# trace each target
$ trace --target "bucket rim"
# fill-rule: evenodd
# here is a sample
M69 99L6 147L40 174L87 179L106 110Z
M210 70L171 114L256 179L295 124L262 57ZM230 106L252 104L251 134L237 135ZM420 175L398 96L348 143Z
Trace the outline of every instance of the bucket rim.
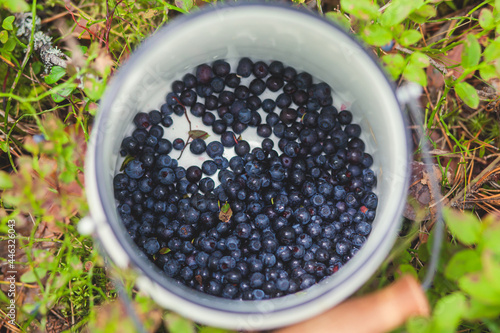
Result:
M227 3L207 6L191 14L177 17L150 37L134 51L129 60L120 68L112 79L112 83L108 87L99 108L99 113L94 123L95 142L102 142L106 133L98 127L107 121L109 114L108 110L113 106L113 102L123 86L128 71L140 62L142 55L170 34L198 17L222 10L252 7L256 6L274 8L312 17L353 41L381 72L392 92L392 97L399 107L402 125L404 129L407 155L406 160L408 166L411 154L411 148L407 117L401 109L396 93L396 88L379 62L372 53L367 51L366 47L357 36L349 34L340 26L312 12L298 9L286 4L254 2L240 3ZM151 270L151 265L138 255L130 240L124 239L129 235L123 235L121 231L109 222L109 228L121 247L128 257L128 259L139 272L164 289L187 302L192 303L192 299L184 297L182 290L177 290L166 282L169 278ZM91 159L92 163L87 166L93 170L96 193L106 220L110 222L113 218L109 210L114 208L103 205L101 198L105 197L102 184L107 180L108 174L98 171L103 169L103 154L101 145L97 145L88 151L93 154ZM297 304L273 310L271 313L283 312L305 306L314 301L326 297L336 289L332 288L327 290L324 294L312 299L302 301ZM226 309L217 306L207 307L213 310L226 313L247 315L261 313L261 311L249 312L241 312L230 308ZM384 238L392 239L395 228L401 223L400 219L395 219L386 229ZM406 168L404 183L406 189L408 186L410 169ZM397 211L401 212L406 200L401 200L398 204ZM361 266L372 258L373 253L365 257ZM348 280L357 273L354 270L350 276L346 276L343 280ZM272 302L273 299L258 301L243 301L246 302ZM206 304L197 304L205 308ZM343 283L339 283L336 288L340 287ZM209 297L220 297L205 295ZM368 280L368 275L364 281ZM230 302L235 300L226 300Z

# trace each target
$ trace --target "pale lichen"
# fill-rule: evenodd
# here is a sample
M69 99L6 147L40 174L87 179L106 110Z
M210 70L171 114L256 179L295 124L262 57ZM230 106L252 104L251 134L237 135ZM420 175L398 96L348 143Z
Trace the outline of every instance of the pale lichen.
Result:
M45 67L45 73L50 72L52 66L56 65L62 67L66 67L66 55L55 46L52 45L52 37L39 30L41 27L41 22L39 17L36 17L35 22L35 31L33 45L34 51L38 52L41 60ZM18 28L16 35L29 41L31 37L31 30L33 26L32 13L22 13L16 15L16 19L15 23Z

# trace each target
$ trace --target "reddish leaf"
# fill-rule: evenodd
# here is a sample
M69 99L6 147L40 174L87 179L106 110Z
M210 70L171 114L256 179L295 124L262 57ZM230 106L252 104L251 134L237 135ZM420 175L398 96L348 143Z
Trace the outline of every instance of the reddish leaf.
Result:
M229 221L231 217L233 212L232 211L229 204L227 203L225 203L221 209L219 216L220 221L224 222L228 222Z
M193 138L194 139L200 138L204 140L208 138L209 136L210 135L206 132L201 130L192 130L188 132L189 136Z

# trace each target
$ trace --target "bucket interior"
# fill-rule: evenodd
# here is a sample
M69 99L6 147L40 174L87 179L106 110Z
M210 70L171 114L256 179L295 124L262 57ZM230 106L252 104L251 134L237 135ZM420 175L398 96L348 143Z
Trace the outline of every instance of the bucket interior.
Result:
M99 199L107 220L126 253L143 272L160 286L159 290L167 290L188 302L219 311L244 314L267 313L262 324L253 327L273 327L282 323L281 314L291 309L301 309L288 323L300 320L324 310L346 298L364 283L377 268L390 250L399 227L401 210L406 194L408 156L407 139L403 118L392 87L376 63L360 46L341 30L313 15L284 7L261 5L248 5L213 9L185 17L161 30L143 44L119 71L106 92L96 124L95 163ZM266 301L233 301L202 294L165 277L153 264L148 264L129 238L117 215L112 180L122 162L119 152L122 139L133 131L132 121L135 114L161 108L172 82L202 63L210 63L218 58L230 60L234 73L236 60L242 57L267 61L278 60L301 71L307 71L315 78L329 84L334 92L334 105L339 108L343 105L353 112L355 122L362 127L366 150L374 159L373 169L379 178L375 191L379 197L379 204L371 233L361 250L341 269L331 277L300 293ZM176 137L187 138L185 120L173 115L174 126L166 130L165 137L171 139ZM260 146L258 136L244 132L243 136L253 147ZM201 166L201 161L188 157L179 164L187 167L191 163ZM206 127L192 116L193 129ZM183 314L199 320L198 314L180 310ZM151 295L161 304L168 301L162 301L165 295ZM220 139L216 136L208 138L207 142Z

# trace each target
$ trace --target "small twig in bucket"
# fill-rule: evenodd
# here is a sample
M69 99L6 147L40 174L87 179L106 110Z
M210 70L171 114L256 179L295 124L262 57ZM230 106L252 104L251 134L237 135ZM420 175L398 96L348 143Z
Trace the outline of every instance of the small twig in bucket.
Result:
M185 106L182 104L178 98L174 96L173 98L178 102L178 104L182 106L184 110L184 113L189 125L189 134L192 130L192 124L187 114L187 110ZM192 137L190 133L189 135L182 150L178 158L176 159L179 160L182 156L184 151L190 142L190 139L192 139Z

